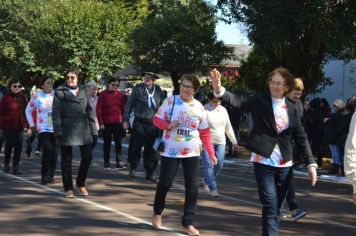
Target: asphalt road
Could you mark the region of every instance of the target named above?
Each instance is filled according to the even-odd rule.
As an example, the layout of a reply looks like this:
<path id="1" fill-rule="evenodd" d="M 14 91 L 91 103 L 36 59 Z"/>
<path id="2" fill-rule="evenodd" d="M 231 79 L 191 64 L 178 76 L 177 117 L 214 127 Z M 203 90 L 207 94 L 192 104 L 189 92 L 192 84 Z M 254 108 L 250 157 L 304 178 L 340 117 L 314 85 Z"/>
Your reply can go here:
<path id="1" fill-rule="evenodd" d="M 55 178 L 56 183 L 45 186 L 40 185 L 40 156 L 33 155 L 29 158 L 23 154 L 20 166 L 22 176 L 14 176 L 0 171 L 0 235 L 112 235 L 186 235 L 181 231 L 180 224 L 183 211 L 184 181 L 181 171 L 177 174 L 173 187 L 167 196 L 166 208 L 162 218 L 165 230 L 156 230 L 151 227 L 152 205 L 155 192 L 155 184 L 143 182 L 144 172 L 141 165 L 138 173 L 139 177 L 133 181 L 128 178 L 128 171 L 103 170 L 102 147 L 100 143 L 94 151 L 94 164 L 90 169 L 87 181 L 87 187 L 90 195 L 86 197 L 64 198 L 59 161 Z M 218 179 L 220 197 L 212 197 L 204 192 L 201 185 L 195 226 L 200 230 L 201 235 L 260 235 L 261 229 L 261 207 L 259 201 L 252 167 L 247 160 L 247 156 L 240 157 L 231 161 L 227 161 Z M 351 204 L 351 186 L 346 184 L 320 180 L 315 188 L 310 187 L 308 180 L 304 177 L 296 177 L 297 195 L 298 205 L 307 211 L 308 215 L 296 222 L 286 219 L 281 221 L 280 228 L 280 235 L 336 236 L 356 236 L 356 207 Z M 79 161 L 79 151 L 75 148 L 74 169 L 76 175 Z M 124 148 L 123 159 L 126 159 L 127 148 Z M 3 151 L 0 155 L 0 163 L 3 163 Z"/>

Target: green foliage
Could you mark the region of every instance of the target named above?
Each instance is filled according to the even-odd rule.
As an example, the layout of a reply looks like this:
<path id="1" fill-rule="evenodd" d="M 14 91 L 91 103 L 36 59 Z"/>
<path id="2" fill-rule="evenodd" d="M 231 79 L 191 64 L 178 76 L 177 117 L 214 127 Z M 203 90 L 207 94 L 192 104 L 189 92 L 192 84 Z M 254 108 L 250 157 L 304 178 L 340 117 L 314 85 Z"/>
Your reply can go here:
<path id="1" fill-rule="evenodd" d="M 356 33 L 356 10 L 353 0 L 312 0 L 295 1 L 289 0 L 286 1 L 274 0 L 267 1 L 263 0 L 218 0 L 218 7 L 229 18 L 226 20 L 233 20 L 244 23 L 247 27 L 248 37 L 258 48 L 260 54 L 267 59 L 270 68 L 274 68 L 278 66 L 283 66 L 287 68 L 296 76 L 304 78 L 305 86 L 308 92 L 314 91 L 330 84 L 330 80 L 323 77 L 322 66 L 326 61 L 326 53 L 346 59 L 355 57 L 355 51 Z"/>
<path id="2" fill-rule="evenodd" d="M 2 54 L 0 60 L 1 76 L 8 77 L 5 71 L 6 65 L 17 65 L 18 70 L 10 71 L 12 75 L 26 71 L 28 76 L 34 77 L 40 74 L 49 74 L 58 79 L 70 67 L 79 67 L 82 71 L 83 80 L 90 79 L 103 74 L 111 74 L 118 69 L 122 68 L 132 62 L 129 45 L 129 36 L 132 30 L 141 24 L 143 18 L 147 12 L 147 0 L 127 1 L 128 0 L 107 1 L 89 0 L 85 1 L 77 0 L 4 0 L 1 6 L 1 24 L 6 26 L 7 32 L 3 29 L 0 34 L 0 45 L 10 45 L 2 49 Z"/>
<path id="3" fill-rule="evenodd" d="M 215 33 L 216 19 L 214 13 L 214 9 L 203 0 L 187 1 L 182 1 L 159 0 L 151 1 L 150 12 L 141 27 L 137 28 L 133 33 L 133 54 L 138 65 L 144 70 L 161 71 L 165 71 L 170 72 L 175 89 L 178 89 L 178 78 L 183 74 L 206 70 L 209 66 L 219 64 L 221 60 L 231 56 L 231 49 L 225 47 L 222 41 L 218 41 Z"/>

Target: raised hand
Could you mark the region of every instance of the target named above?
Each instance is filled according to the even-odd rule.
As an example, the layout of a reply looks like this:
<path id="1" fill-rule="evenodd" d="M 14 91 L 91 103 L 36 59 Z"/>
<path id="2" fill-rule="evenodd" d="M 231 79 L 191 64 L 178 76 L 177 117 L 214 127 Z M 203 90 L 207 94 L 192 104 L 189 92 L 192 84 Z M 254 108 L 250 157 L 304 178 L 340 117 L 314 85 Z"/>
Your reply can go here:
<path id="1" fill-rule="evenodd" d="M 221 75 L 219 71 L 215 68 L 210 72 L 210 74 L 212 82 L 212 87 L 213 85 L 214 92 L 219 93 L 221 90 Z"/>

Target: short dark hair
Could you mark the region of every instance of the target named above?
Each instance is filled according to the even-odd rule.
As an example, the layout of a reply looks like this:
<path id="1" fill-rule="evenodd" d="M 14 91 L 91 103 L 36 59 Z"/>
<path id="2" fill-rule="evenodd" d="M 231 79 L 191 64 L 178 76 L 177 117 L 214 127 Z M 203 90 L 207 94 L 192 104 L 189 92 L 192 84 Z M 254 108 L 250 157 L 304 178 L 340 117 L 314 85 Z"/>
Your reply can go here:
<path id="1" fill-rule="evenodd" d="M 14 78 L 10 80 L 8 84 L 8 89 L 10 89 L 13 84 L 20 83 L 21 85 L 21 81 L 17 78 Z"/>
<path id="2" fill-rule="evenodd" d="M 52 79 L 52 80 L 54 79 L 50 76 L 46 76 L 48 75 L 44 76 L 40 79 L 40 86 L 44 85 L 44 84 L 48 79 Z"/>
<path id="3" fill-rule="evenodd" d="M 185 74 L 187 75 L 182 75 L 180 79 L 181 83 L 184 80 L 190 81 L 191 82 L 193 86 L 194 92 L 197 92 L 199 90 L 200 86 L 200 82 L 198 78 L 198 76 L 191 74 Z"/>
<path id="4" fill-rule="evenodd" d="M 81 71 L 79 68 L 71 68 L 66 72 L 66 76 L 68 73 L 72 73 L 75 74 L 78 80 L 80 79 Z"/>
<path id="5" fill-rule="evenodd" d="M 112 76 L 108 76 L 110 77 L 107 77 L 107 84 L 109 84 L 113 82 L 118 82 L 118 78 Z"/>
<path id="6" fill-rule="evenodd" d="M 207 96 L 208 100 L 210 101 L 214 99 L 215 97 L 214 93 L 211 91 L 210 91 Z"/>

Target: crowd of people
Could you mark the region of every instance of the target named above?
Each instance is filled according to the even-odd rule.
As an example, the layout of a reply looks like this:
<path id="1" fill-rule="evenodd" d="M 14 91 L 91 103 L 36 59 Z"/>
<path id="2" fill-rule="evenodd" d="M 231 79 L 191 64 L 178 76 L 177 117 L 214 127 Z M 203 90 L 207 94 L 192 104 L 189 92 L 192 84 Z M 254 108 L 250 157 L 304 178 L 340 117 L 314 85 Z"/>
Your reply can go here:
<path id="1" fill-rule="evenodd" d="M 37 134 L 42 149 L 41 174 L 41 185 L 53 184 L 59 150 L 63 186 L 66 198 L 74 198 L 75 192 L 82 196 L 90 195 L 85 183 L 92 160 L 92 151 L 96 145 L 100 134 L 103 139 L 103 168 L 111 169 L 110 154 L 112 139 L 115 145 L 115 169 L 122 170 L 129 167 L 129 178 L 136 178 L 136 169 L 140 162 L 143 147 L 143 164 L 146 172 L 145 181 L 157 184 L 153 207 L 152 224 L 154 228 L 161 228 L 166 196 L 171 187 L 179 165 L 182 165 L 185 184 L 185 193 L 184 212 L 181 223 L 188 235 L 200 235 L 194 224 L 198 195 L 200 159 L 203 164 L 203 185 L 206 192 L 215 197 L 219 196 L 216 177 L 223 167 L 228 136 L 231 151 L 238 152 L 238 118 L 230 114 L 250 113 L 253 124 L 246 146 L 252 153 L 250 159 L 253 165 L 260 201 L 262 205 L 262 235 L 278 235 L 279 220 L 283 217 L 282 207 L 286 199 L 293 221 L 307 215 L 297 204 L 295 199 L 294 166 L 302 164 L 306 165 L 313 187 L 317 180 L 317 166 L 322 167 L 324 154 L 329 151 L 333 161 L 330 174 L 346 175 L 355 185 L 355 114 L 356 96 L 349 98 L 345 104 L 340 98 L 333 101 L 334 113 L 326 100 L 317 98 L 303 104 L 301 100 L 304 88 L 302 79 L 296 78 L 286 69 L 280 67 L 270 72 L 267 77 L 268 91 L 256 93 L 251 96 L 241 96 L 231 93 L 221 85 L 221 76 L 219 71 L 215 69 L 210 72 L 212 89 L 208 95 L 208 102 L 204 105 L 194 97 L 199 92 L 200 82 L 194 74 L 181 76 L 179 92 L 169 96 L 155 83 L 159 76 L 151 72 L 143 72 L 143 82 L 136 85 L 127 97 L 119 88 L 119 80 L 114 77 L 107 77 L 106 89 L 99 93 L 97 83 L 91 80 L 84 85 L 79 84 L 80 70 L 71 68 L 65 75 L 65 82 L 54 89 L 54 80 L 47 75 L 40 79 L 40 90 L 31 96 L 29 103 L 21 90 L 21 81 L 13 78 L 6 87 L 0 86 L 0 146 L 5 141 L 4 166 L 4 173 L 10 173 L 10 159 L 13 151 L 12 175 L 21 175 L 19 167 L 24 131 L 29 138 Z M 75 185 L 73 185 L 72 172 L 73 146 L 79 146 L 81 158 Z M 131 132 L 127 163 L 122 158 L 122 140 L 129 128 Z M 161 137 L 164 145 L 160 151 L 153 150 L 154 142 L 157 137 Z M 160 174 L 158 180 L 153 176 L 160 158 Z M 356 205 L 356 191 L 353 198 Z"/>

